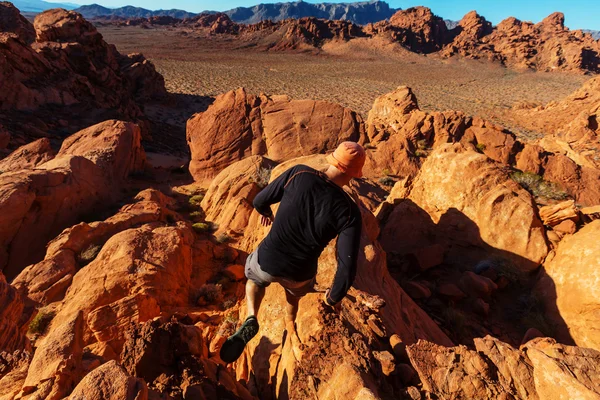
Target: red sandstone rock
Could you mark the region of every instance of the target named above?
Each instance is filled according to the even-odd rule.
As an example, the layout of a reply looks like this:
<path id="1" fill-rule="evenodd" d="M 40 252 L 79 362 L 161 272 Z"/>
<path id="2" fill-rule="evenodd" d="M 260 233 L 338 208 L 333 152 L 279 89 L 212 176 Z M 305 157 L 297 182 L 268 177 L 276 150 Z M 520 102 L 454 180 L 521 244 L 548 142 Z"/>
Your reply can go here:
<path id="1" fill-rule="evenodd" d="M 74 223 L 83 215 L 90 212 L 105 201 L 115 198 L 115 190 L 120 188 L 128 174 L 140 169 L 145 157 L 140 144 L 141 137 L 139 128 L 133 124 L 110 120 L 80 132 L 65 140 L 61 149 L 55 158 L 30 170 L 16 171 L 0 175 L 0 208 L 11 209 L 11 213 L 3 213 L 0 219 L 0 242 L 3 247 L 0 251 L 0 266 L 4 267 L 4 272 L 10 280 L 15 276 L 27 265 L 42 259 L 45 244 L 65 227 Z"/>
<path id="2" fill-rule="evenodd" d="M 600 350 L 599 310 L 600 288 L 599 280 L 600 246 L 598 239 L 600 232 L 600 221 L 593 221 L 573 235 L 567 237 L 561 241 L 552 260 L 544 265 L 543 273 L 537 285 L 537 290 L 546 305 L 546 315 L 555 323 L 557 338 L 563 340 L 572 340 L 579 346 Z"/>
<path id="3" fill-rule="evenodd" d="M 202 201 L 201 206 L 206 216 L 206 220 L 215 223 L 221 233 L 230 230 L 238 232 L 243 232 L 254 209 L 252 203 L 257 193 L 268 183 L 271 171 L 275 163 L 261 156 L 250 156 L 227 167 L 214 178 Z"/>
<path id="4" fill-rule="evenodd" d="M 352 140 L 357 141 L 361 139 L 362 130 L 361 119 L 356 113 L 339 105 L 321 101 L 305 100 L 292 100 L 286 96 L 259 97 L 248 94 L 241 88 L 217 97 L 214 103 L 204 112 L 195 115 L 187 122 L 187 137 L 192 156 L 190 170 L 196 181 L 205 183 L 233 162 L 251 155 L 263 155 L 275 161 L 282 161 L 299 156 L 332 151 L 341 141 Z M 289 146 L 290 140 L 299 145 Z"/>
<path id="5" fill-rule="evenodd" d="M 79 312 L 74 312 L 67 318 L 59 322 L 53 320 L 48 334 L 40 343 L 36 344 L 37 348 L 30 365 L 21 393 L 17 398 L 36 398 L 52 400 L 59 400 L 69 394 L 81 377 L 82 369 L 81 365 L 83 350 L 83 314 Z"/>
<path id="6" fill-rule="evenodd" d="M 148 400 L 148 390 L 145 382 L 141 379 L 135 378 L 127 374 L 125 370 L 115 361 L 109 361 L 85 376 L 73 391 L 69 397 L 70 400 L 77 400 L 81 399 L 92 400 Z"/>
<path id="7" fill-rule="evenodd" d="M 0 2 L 0 32 L 13 33 L 20 37 L 25 43 L 31 43 L 35 40 L 36 34 L 32 24 L 24 17 L 20 13 L 18 9 L 10 2 Z"/>
<path id="8" fill-rule="evenodd" d="M 467 151 L 460 144 L 441 146 L 428 157 L 414 183 L 409 198 L 417 205 L 428 213 L 437 226 L 437 233 L 455 246 L 469 245 L 461 252 L 460 257 L 464 264 L 470 245 L 486 249 L 487 254 L 495 253 L 504 258 L 510 259 L 523 270 L 536 269 L 546 256 L 548 250 L 544 234 L 544 230 L 530 195 L 517 184 L 502 170 L 488 158 L 475 152 Z M 450 250 L 448 258 L 455 257 Z"/>
<path id="9" fill-rule="evenodd" d="M 399 37 L 400 42 L 406 47 L 417 52 L 428 53 L 439 50 L 447 34 L 447 29 L 443 20 L 433 14 L 429 8 L 418 6 L 399 11 L 390 18 L 389 23 L 392 27 L 400 29 L 404 37 Z"/>
<path id="10" fill-rule="evenodd" d="M 24 306 L 23 300 L 15 288 L 8 284 L 3 274 L 0 271 L 0 351 L 6 351 L 10 352 L 24 348 L 27 341 L 24 334 L 28 327 L 20 321 Z"/>
<path id="11" fill-rule="evenodd" d="M 37 167 L 39 165 L 54 158 L 55 153 L 50 146 L 50 142 L 47 138 L 43 138 L 21 147 L 16 150 L 8 156 L 0 161 L 0 171 L 7 172 L 15 171 Z"/>

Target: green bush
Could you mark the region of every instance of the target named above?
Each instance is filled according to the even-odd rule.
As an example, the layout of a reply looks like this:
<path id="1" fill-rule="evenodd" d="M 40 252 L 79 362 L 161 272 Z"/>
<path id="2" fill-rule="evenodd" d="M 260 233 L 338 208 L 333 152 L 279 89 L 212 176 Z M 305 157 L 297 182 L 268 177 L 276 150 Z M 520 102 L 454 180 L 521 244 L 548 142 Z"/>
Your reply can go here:
<path id="1" fill-rule="evenodd" d="M 560 186 L 554 183 L 546 181 L 540 176 L 536 174 L 528 172 L 515 171 L 511 174 L 511 178 L 534 196 L 548 199 L 561 200 L 568 198 L 568 194 L 560 188 Z"/>
<path id="2" fill-rule="evenodd" d="M 417 149 L 414 153 L 415 156 L 419 158 L 424 158 L 428 156 L 428 153 L 426 151 L 419 149 Z"/>
<path id="3" fill-rule="evenodd" d="M 97 256 L 103 247 L 100 245 L 91 244 L 83 250 L 79 255 L 78 258 L 79 264 L 83 267 L 87 265 L 93 261 Z"/>
<path id="4" fill-rule="evenodd" d="M 199 211 L 194 211 L 189 214 L 190 219 L 194 221 L 198 221 L 202 220 L 205 216 L 203 212 Z"/>
<path id="5" fill-rule="evenodd" d="M 383 169 L 382 171 L 382 175 L 386 176 L 390 176 L 392 174 L 390 170 L 386 168 L 387 169 Z"/>
<path id="6" fill-rule="evenodd" d="M 224 233 L 220 234 L 216 237 L 216 239 L 217 243 L 222 244 L 230 242 L 232 238 L 228 235 Z"/>
<path id="7" fill-rule="evenodd" d="M 475 146 L 478 152 L 483 153 L 486 149 L 486 145 L 482 143 L 479 143 Z"/>
<path id="8" fill-rule="evenodd" d="M 421 139 L 416 142 L 417 148 L 421 150 L 426 150 L 428 148 L 427 141 L 425 139 Z"/>
<path id="9" fill-rule="evenodd" d="M 200 205 L 204 197 L 204 194 L 197 194 L 199 195 L 194 195 L 189 198 L 189 202 L 190 206 L 195 207 L 200 207 Z"/>
<path id="10" fill-rule="evenodd" d="M 199 223 L 194 223 L 192 226 L 195 232 L 200 233 L 208 233 L 214 230 L 214 226 L 212 223 L 202 222 L 197 222 Z"/>
<path id="11" fill-rule="evenodd" d="M 44 334 L 48 326 L 54 317 L 56 312 L 52 311 L 47 311 L 40 309 L 37 314 L 30 323 L 28 331 L 33 334 Z"/>
<path id="12" fill-rule="evenodd" d="M 395 184 L 395 180 L 392 177 L 388 176 L 384 176 L 379 179 L 379 183 L 385 186 L 391 187 L 392 186 Z"/>

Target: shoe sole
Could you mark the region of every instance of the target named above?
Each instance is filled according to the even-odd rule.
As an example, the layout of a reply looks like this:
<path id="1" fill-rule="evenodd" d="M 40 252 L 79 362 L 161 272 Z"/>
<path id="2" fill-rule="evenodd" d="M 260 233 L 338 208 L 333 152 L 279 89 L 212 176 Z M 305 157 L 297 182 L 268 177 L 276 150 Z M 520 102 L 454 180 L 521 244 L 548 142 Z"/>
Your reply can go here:
<path id="1" fill-rule="evenodd" d="M 223 345 L 220 350 L 220 356 L 221 360 L 227 363 L 231 363 L 236 361 L 240 357 L 244 350 L 246 344 L 242 338 L 236 334 L 228 338 Z"/>

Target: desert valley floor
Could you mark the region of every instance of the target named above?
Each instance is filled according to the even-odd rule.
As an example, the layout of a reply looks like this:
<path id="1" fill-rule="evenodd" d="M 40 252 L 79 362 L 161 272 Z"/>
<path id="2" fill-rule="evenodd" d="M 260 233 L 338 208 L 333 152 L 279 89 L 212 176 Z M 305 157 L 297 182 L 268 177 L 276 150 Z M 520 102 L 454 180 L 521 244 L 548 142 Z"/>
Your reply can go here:
<path id="1" fill-rule="evenodd" d="M 244 47 L 231 35 L 215 35 L 207 37 L 162 27 L 149 29 L 138 26 L 119 26 L 110 25 L 98 27 L 107 42 L 114 44 L 121 53 L 141 52 L 154 63 L 158 71 L 164 76 L 167 88 L 171 93 L 210 97 L 244 86 L 250 93 L 286 94 L 296 99 L 318 99 L 342 104 L 358 112 L 365 118 L 376 97 L 389 92 L 402 84 L 411 87 L 419 100 L 419 106 L 426 111 L 460 110 L 471 116 L 478 115 L 497 122 L 524 136 L 538 137 L 537 133 L 515 125 L 503 114 L 520 101 L 540 105 L 564 98 L 582 85 L 590 76 L 566 73 L 521 72 L 494 64 L 463 59 L 441 59 L 435 55 L 425 56 L 410 52 L 397 45 L 385 44 L 372 39 L 357 39 L 346 45 L 325 46 L 320 52 L 266 52 Z M 178 118 L 179 123 L 184 123 L 189 113 Z"/>

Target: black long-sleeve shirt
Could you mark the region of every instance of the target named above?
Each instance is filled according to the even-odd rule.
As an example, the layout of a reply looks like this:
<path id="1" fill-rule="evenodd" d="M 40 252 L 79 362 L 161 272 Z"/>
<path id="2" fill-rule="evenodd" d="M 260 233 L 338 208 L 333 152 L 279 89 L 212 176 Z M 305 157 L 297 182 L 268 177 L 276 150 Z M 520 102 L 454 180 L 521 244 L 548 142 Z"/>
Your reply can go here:
<path id="1" fill-rule="evenodd" d="M 356 269 L 362 222 L 359 208 L 343 189 L 332 182 L 322 173 L 304 165 L 298 165 L 289 169 L 262 190 L 255 198 L 253 204 L 257 211 L 265 216 L 273 216 L 270 205 L 280 202 L 277 214 L 269 233 L 258 248 L 258 258 L 261 268 L 271 275 L 297 281 L 305 281 L 313 278 L 317 272 L 318 258 L 329 242 L 337 236 L 337 256 L 338 268 L 327 300 L 331 305 L 341 301 L 354 281 Z"/>

